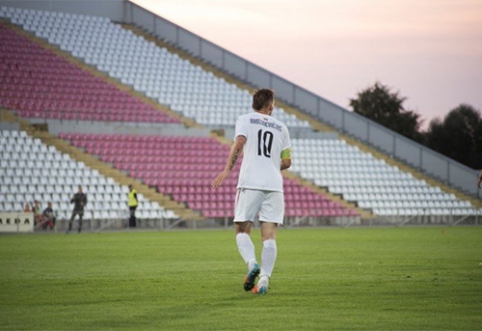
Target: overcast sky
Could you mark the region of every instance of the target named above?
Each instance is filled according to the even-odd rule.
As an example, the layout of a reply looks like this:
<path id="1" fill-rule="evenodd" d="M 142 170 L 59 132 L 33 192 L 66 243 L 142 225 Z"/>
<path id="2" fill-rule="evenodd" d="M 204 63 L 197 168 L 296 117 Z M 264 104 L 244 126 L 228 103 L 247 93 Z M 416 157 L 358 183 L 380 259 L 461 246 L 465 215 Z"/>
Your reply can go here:
<path id="1" fill-rule="evenodd" d="M 418 112 L 425 121 L 424 128 L 435 117 L 443 118 L 448 112 L 462 103 L 468 104 L 482 111 L 482 0 L 135 0 L 134 2 L 210 41 L 349 110 L 349 98 L 356 98 L 357 93 L 378 81 L 407 98 L 404 108 Z"/>

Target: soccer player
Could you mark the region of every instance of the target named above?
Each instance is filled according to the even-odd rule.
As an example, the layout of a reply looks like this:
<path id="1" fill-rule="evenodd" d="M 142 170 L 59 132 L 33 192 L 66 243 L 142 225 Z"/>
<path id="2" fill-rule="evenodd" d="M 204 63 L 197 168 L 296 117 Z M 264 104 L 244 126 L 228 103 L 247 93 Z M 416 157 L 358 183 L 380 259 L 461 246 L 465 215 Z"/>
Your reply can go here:
<path id="1" fill-rule="evenodd" d="M 283 178 L 280 171 L 291 167 L 291 145 L 289 133 L 285 124 L 271 116 L 275 103 L 274 91 L 267 89 L 261 89 L 254 92 L 252 106 L 255 112 L 240 116 L 236 122 L 234 143 L 231 149 L 224 169 L 212 182 L 212 189 L 218 188 L 233 168 L 239 156 L 243 151 L 243 159 L 238 179 L 235 209 L 234 226 L 238 250 L 248 267 L 248 271 L 244 283 L 244 290 L 262 294 L 267 294 L 269 282 L 274 267 L 277 255 L 276 232 L 278 225 L 283 223 L 284 213 Z M 261 268 L 257 262 L 254 245 L 250 237 L 252 225 L 258 212 L 263 246 L 261 256 Z M 255 281 L 259 274 L 259 281 L 255 287 Z"/>

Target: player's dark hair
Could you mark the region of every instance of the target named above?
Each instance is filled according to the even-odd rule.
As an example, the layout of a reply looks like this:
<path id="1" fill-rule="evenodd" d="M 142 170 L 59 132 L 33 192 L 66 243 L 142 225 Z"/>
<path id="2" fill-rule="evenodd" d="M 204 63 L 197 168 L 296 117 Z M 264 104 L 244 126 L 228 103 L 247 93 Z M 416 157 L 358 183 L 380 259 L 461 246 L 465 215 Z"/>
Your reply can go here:
<path id="1" fill-rule="evenodd" d="M 254 110 L 258 111 L 267 107 L 273 102 L 274 98 L 274 93 L 275 92 L 270 89 L 258 89 L 260 90 L 256 90 L 253 96 L 253 101 L 252 106 Z"/>

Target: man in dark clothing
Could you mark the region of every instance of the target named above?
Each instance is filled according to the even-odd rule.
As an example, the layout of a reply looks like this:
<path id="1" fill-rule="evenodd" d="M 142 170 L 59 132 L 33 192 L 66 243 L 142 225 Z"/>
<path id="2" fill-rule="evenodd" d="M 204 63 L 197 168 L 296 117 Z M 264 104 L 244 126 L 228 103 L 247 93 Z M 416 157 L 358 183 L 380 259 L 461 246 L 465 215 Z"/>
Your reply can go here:
<path id="1" fill-rule="evenodd" d="M 56 219 L 52 206 L 52 202 L 48 202 L 48 207 L 43 210 L 42 216 L 43 222 L 42 227 L 45 229 L 47 226 L 51 228 L 49 229 L 53 229 L 55 225 Z"/>
<path id="2" fill-rule="evenodd" d="M 78 231 L 80 234 L 82 226 L 82 221 L 84 210 L 84 208 L 87 203 L 87 197 L 82 191 L 82 186 L 79 185 L 78 189 L 78 193 L 75 194 L 71 200 L 71 203 L 74 203 L 74 208 L 69 222 L 69 226 L 67 232 L 69 234 L 72 229 L 72 227 L 73 221 L 76 215 L 79 215 L 79 226 Z"/>

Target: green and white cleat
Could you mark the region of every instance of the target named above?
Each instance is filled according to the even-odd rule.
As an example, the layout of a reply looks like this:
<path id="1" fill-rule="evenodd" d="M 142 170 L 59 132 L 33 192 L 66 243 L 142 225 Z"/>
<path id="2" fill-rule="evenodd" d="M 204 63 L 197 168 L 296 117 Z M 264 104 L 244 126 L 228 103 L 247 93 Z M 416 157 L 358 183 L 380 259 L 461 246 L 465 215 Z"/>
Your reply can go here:
<path id="1" fill-rule="evenodd" d="M 255 294 L 267 294 L 268 290 L 269 282 L 269 277 L 265 276 L 262 276 L 259 281 L 257 285 L 254 287 L 252 292 Z"/>

